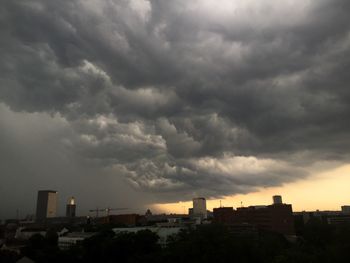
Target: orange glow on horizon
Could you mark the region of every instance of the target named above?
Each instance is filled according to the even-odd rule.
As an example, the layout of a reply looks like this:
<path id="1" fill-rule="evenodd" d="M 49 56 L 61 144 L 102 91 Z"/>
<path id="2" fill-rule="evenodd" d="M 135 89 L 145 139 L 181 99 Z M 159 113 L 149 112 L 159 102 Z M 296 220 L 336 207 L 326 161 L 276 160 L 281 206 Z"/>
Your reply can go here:
<path id="1" fill-rule="evenodd" d="M 207 200 L 207 209 L 211 210 L 216 207 L 220 207 L 220 200 L 222 206 L 227 206 L 240 207 L 242 202 L 243 206 L 258 205 L 265 205 L 272 204 L 272 195 L 282 195 L 283 203 L 293 204 L 293 211 L 298 211 L 329 210 L 339 210 L 342 205 L 350 204 L 350 165 L 345 165 L 335 169 L 317 174 L 308 178 L 276 187 L 261 188 L 258 192 L 228 196 L 222 199 Z M 151 207 L 156 211 L 168 213 L 188 213 L 188 208 L 192 208 L 192 201 L 184 202 L 162 204 L 155 204 Z"/>

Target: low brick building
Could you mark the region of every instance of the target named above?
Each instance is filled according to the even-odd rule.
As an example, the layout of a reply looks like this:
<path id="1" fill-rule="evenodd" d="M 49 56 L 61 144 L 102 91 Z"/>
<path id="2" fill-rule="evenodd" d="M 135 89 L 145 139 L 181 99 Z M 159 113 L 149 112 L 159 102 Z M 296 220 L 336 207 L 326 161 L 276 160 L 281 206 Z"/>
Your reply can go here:
<path id="1" fill-rule="evenodd" d="M 288 204 L 272 204 L 274 205 L 262 206 L 254 206 L 237 208 L 237 210 L 235 210 L 231 207 L 214 208 L 213 212 L 214 216 L 213 223 L 220 223 L 228 225 L 233 224 L 249 224 L 254 226 L 262 230 L 270 231 L 287 235 L 295 235 L 293 212 L 292 211 L 292 206 Z"/>

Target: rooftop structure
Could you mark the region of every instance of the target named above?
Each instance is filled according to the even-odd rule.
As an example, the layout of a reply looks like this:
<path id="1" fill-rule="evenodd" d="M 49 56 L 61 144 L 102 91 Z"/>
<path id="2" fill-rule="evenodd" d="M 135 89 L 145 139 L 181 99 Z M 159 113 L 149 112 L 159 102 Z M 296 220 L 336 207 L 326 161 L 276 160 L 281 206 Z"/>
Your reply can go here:
<path id="1" fill-rule="evenodd" d="M 281 204 L 282 204 L 282 196 L 278 195 L 274 195 L 273 198 L 273 203 L 274 205 Z"/>

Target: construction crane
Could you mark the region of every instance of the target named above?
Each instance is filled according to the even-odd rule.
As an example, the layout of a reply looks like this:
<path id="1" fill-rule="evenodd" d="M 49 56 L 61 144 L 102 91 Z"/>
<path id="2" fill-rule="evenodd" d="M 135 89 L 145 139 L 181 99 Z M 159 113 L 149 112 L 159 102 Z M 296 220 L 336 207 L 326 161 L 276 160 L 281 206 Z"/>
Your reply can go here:
<path id="1" fill-rule="evenodd" d="M 110 212 L 110 211 L 114 211 L 125 210 L 129 208 L 109 208 L 109 207 L 104 209 L 100 209 L 98 208 L 89 210 L 89 212 L 95 212 L 96 214 L 96 218 L 100 217 L 99 216 L 99 212 L 106 212 L 106 216 L 109 216 Z"/>

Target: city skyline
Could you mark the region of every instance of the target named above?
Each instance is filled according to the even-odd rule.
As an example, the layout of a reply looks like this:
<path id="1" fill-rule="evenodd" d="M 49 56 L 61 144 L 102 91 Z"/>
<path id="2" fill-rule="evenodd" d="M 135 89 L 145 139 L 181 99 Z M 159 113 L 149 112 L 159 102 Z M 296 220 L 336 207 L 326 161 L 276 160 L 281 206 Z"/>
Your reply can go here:
<path id="1" fill-rule="evenodd" d="M 350 112 L 349 68 L 350 64 L 350 4 L 348 0 L 270 1 L 238 0 L 177 0 L 169 1 L 147 0 L 72 0 L 55 1 L 33 0 L 20 1 L 4 0 L 0 7 L 0 218 L 7 218 L 34 213 L 37 190 L 53 189 L 58 191 L 60 200 L 58 213 L 65 215 L 67 198 L 74 196 L 77 202 L 77 215 L 99 207 L 125 207 L 140 213 L 149 209 L 161 212 L 182 212 L 194 197 L 205 197 L 210 210 L 219 204 L 234 206 L 266 203 L 274 194 L 280 194 L 297 210 L 334 210 L 350 203 L 350 127 L 348 119 Z"/>
<path id="2" fill-rule="evenodd" d="M 286 204 L 290 204 L 293 208 L 293 212 L 303 212 L 307 211 L 311 212 L 318 211 L 332 211 L 336 212 L 343 211 L 349 211 L 350 205 L 343 200 L 338 196 L 338 203 L 325 209 L 315 209 L 314 207 L 296 206 L 297 210 L 289 198 L 285 203 L 282 195 L 274 193 L 275 189 L 272 187 L 271 191 L 251 193 L 252 198 L 245 198 L 249 194 L 232 197 L 225 197 L 224 199 L 208 200 L 204 197 L 194 197 L 192 200 L 188 201 L 169 204 L 151 205 L 146 212 L 141 210 L 136 210 L 132 208 L 119 208 L 115 209 L 110 207 L 95 207 L 95 209 L 80 209 L 79 205 L 77 210 L 81 212 L 77 214 L 76 213 L 77 204 L 74 196 L 70 196 L 66 202 L 58 197 L 58 191 L 54 190 L 40 190 L 37 192 L 36 211 L 26 212 L 26 214 L 20 214 L 20 210 L 16 209 L 16 216 L 5 218 L 0 218 L 0 220 L 11 219 L 15 219 L 22 220 L 26 218 L 40 220 L 44 218 L 61 217 L 73 217 L 77 216 L 102 217 L 115 214 L 131 214 L 135 213 L 143 214 L 147 214 L 150 208 L 157 214 L 191 214 L 199 216 L 201 209 L 205 209 L 202 211 L 214 211 L 215 208 L 226 207 L 231 207 L 235 209 L 242 207 L 266 206 L 277 203 Z M 54 206 L 49 205 L 49 194 L 54 194 Z M 201 204 L 197 204 L 198 199 L 200 203 L 203 198 L 204 202 L 204 206 Z M 302 196 L 298 199 L 303 200 L 304 196 Z M 47 216 L 39 215 L 37 214 L 47 214 Z M 203 214 L 201 217 L 205 218 L 207 216 Z M 82 201 L 83 207 L 85 207 L 83 199 Z M 63 211 L 63 202 L 65 206 Z M 101 212 L 96 212 L 97 209 Z M 126 212 L 122 210 L 128 210 Z"/>
<path id="3" fill-rule="evenodd" d="M 274 187 L 251 193 L 225 197 L 220 199 L 207 200 L 207 204 L 209 211 L 221 206 L 231 207 L 235 207 L 257 205 L 261 204 L 266 205 L 272 202 L 271 196 L 277 194 L 281 194 L 286 197 L 287 203 L 293 204 L 293 211 L 341 211 L 341 206 L 350 204 L 347 186 L 350 182 L 347 181 L 348 177 L 347 174 L 350 173 L 350 166 L 346 166 L 329 171 L 321 173 L 318 177 L 316 181 L 310 182 L 306 180 L 302 182 L 298 182 L 292 183 L 286 186 Z M 137 212 L 142 214 L 149 208 L 158 213 L 179 213 L 177 214 L 187 213 L 188 208 L 192 208 L 192 200 L 173 203 L 161 204 L 151 204 L 144 208 L 131 207 L 129 211 Z M 22 218 L 35 214 L 36 199 L 36 192 L 32 192 L 34 198 L 30 209 L 19 210 L 16 206 L 7 216 L 3 216 L 0 220 L 8 218 L 17 218 L 18 214 Z M 97 208 L 109 207 L 113 207 L 113 202 L 105 200 L 104 205 L 98 205 L 92 206 L 81 200 L 77 210 L 79 216 L 92 215 L 88 210 Z M 64 216 L 66 212 L 67 198 L 71 198 L 72 193 L 58 199 L 58 216 Z M 339 174 L 340 180 L 332 180 L 329 175 L 334 173 Z M 333 189 L 337 189 L 337 193 L 333 193 Z M 312 186 L 314 191 L 310 193 Z"/>

